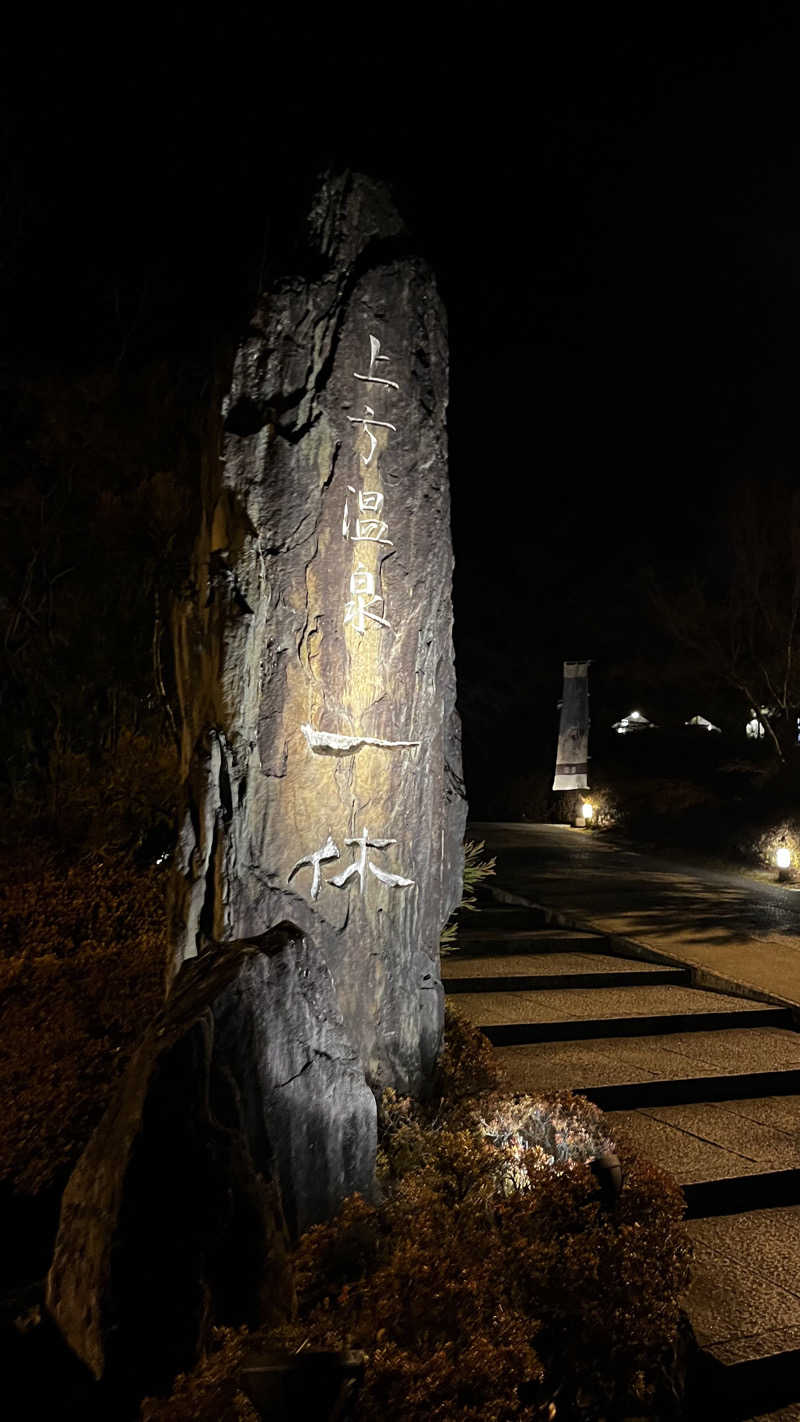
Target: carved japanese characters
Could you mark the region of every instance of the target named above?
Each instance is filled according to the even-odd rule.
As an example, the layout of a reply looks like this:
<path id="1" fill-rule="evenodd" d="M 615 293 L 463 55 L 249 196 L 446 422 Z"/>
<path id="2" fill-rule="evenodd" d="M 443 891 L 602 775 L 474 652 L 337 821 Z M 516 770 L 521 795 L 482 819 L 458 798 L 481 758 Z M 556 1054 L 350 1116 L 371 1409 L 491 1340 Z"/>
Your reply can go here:
<path id="1" fill-rule="evenodd" d="M 372 1085 L 418 1091 L 433 1066 L 441 1038 L 443 1004 L 438 955 L 440 928 L 459 898 L 464 816 L 451 634 L 451 554 L 446 454 L 447 363 L 443 313 L 430 272 L 417 255 L 384 191 L 363 179 L 344 177 L 325 184 L 306 227 L 313 250 L 303 270 L 272 281 L 235 358 L 219 447 L 205 468 L 204 523 L 192 570 L 193 593 L 176 618 L 176 646 L 184 730 L 186 812 L 181 832 L 174 912 L 177 957 L 192 956 L 207 941 L 236 942 L 288 920 L 322 948 L 345 1028 Z"/>

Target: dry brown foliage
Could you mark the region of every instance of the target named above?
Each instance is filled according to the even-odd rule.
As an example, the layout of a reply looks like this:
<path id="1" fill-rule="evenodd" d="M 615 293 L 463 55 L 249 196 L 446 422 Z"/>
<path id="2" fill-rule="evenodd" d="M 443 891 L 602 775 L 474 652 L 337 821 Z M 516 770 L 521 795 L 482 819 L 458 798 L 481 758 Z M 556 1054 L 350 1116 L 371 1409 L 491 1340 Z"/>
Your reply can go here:
<path id="1" fill-rule="evenodd" d="M 202 1360 L 190 1375 L 179 1374 L 169 1399 L 145 1399 L 141 1408 L 141 1422 L 193 1422 L 200 1418 L 212 1419 L 216 1422 L 258 1422 L 259 1414 L 239 1388 L 237 1379 L 248 1351 L 252 1350 L 252 1339 L 246 1330 L 215 1329 L 208 1356 Z"/>
<path id="2" fill-rule="evenodd" d="M 4 1130 L 0 1135 L 0 1181 L 10 1182 L 19 1193 L 35 1194 L 60 1177 L 77 1158 L 99 1118 L 113 1086 L 145 1026 L 163 1000 L 165 869 L 137 869 L 127 856 L 89 857 L 77 863 L 63 863 L 44 841 L 4 855 L 0 887 L 0 1099 Z"/>
<path id="3" fill-rule="evenodd" d="M 474 1027 L 451 1003 L 445 1002 L 445 1038 L 434 1075 L 433 1090 L 434 1103 L 443 1102 L 450 1111 L 459 1101 L 472 1099 L 481 1093 L 501 1088 L 504 1082 L 504 1075 L 488 1038 Z"/>
<path id="4" fill-rule="evenodd" d="M 613 1214 L 603 1209 L 590 1167 L 583 1162 L 530 1171 L 530 1187 L 510 1194 L 503 1189 L 497 1148 L 480 1132 L 480 1117 L 504 1100 L 478 1033 L 448 1009 L 448 1047 L 443 1055 L 435 1098 L 423 1106 L 387 1091 L 382 1099 L 378 1203 L 351 1196 L 334 1221 L 307 1231 L 294 1255 L 300 1312 L 297 1322 L 277 1335 L 251 1337 L 251 1346 L 355 1348 L 367 1354 L 366 1373 L 355 1416 L 362 1422 L 510 1422 L 515 1419 L 677 1418 L 681 1406 L 674 1390 L 680 1344 L 680 1296 L 688 1280 L 690 1245 L 681 1225 L 683 1195 L 673 1180 L 626 1151 L 624 1189 Z M 146 1422 L 210 1422 L 219 1417 L 236 1422 L 236 1376 L 244 1355 L 239 1334 L 190 1377 L 181 1379 L 171 1400 L 142 1412 Z M 583 1130 L 597 1126 L 597 1111 L 562 1092 L 553 1102 Z M 207 1401 L 207 1367 L 227 1392 Z M 447 1096 L 460 1068 L 464 1071 L 454 1095 Z"/>

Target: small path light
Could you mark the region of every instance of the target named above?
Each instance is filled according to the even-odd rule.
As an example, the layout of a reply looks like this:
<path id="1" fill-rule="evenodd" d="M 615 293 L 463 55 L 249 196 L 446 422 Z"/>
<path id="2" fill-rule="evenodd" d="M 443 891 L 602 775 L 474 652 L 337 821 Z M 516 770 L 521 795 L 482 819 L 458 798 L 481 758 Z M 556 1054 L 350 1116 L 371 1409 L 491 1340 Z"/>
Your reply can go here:
<path id="1" fill-rule="evenodd" d="M 582 810 L 582 815 L 587 828 L 593 818 L 594 812 L 594 806 L 588 801 L 583 803 Z"/>
<path id="2" fill-rule="evenodd" d="M 787 882 L 791 876 L 791 852 L 785 845 L 781 845 L 776 852 L 775 860 L 778 868 L 778 882 Z"/>

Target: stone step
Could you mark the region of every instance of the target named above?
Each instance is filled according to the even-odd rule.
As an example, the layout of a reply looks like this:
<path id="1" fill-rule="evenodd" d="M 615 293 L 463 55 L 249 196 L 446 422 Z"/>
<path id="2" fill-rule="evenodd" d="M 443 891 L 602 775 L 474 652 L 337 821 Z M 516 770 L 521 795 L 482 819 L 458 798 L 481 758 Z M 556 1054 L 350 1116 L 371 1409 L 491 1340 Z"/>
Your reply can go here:
<path id="1" fill-rule="evenodd" d="M 722 1102 L 711 1101 L 606 1113 L 609 1132 L 617 1143 L 623 1142 L 660 1167 L 670 1172 L 682 1186 L 713 1185 L 720 1181 L 741 1182 L 746 1176 L 774 1191 L 775 1181 L 766 1178 L 776 1172 L 798 1177 L 782 1184 L 797 1189 L 800 1173 L 800 1094 Z M 755 1188 L 752 1198 L 755 1203 L 760 1198 Z"/>
<path id="2" fill-rule="evenodd" d="M 444 955 L 443 962 L 449 961 L 465 952 L 475 955 L 488 955 L 503 956 L 511 950 L 515 953 L 545 953 L 553 951 L 608 952 L 606 935 L 579 932 L 574 930 L 543 928 L 494 929 L 460 929 L 458 937 L 458 948 Z"/>
<path id="3" fill-rule="evenodd" d="M 777 1207 L 800 1206 L 800 1169 L 788 1169 L 694 1182 L 682 1186 L 688 1219 L 710 1216 L 720 1216 Z"/>
<path id="4" fill-rule="evenodd" d="M 704 1102 L 732 1101 L 763 1097 L 800 1094 L 800 1069 L 780 1071 L 728 1073 L 711 1078 L 697 1077 L 624 1083 L 610 1086 L 585 1087 L 580 1090 L 605 1112 Z"/>
<path id="5" fill-rule="evenodd" d="M 654 1104 L 670 1104 L 659 1096 L 674 1091 L 680 1100 L 711 1100 L 718 1081 L 729 1080 L 734 1094 L 738 1077 L 746 1091 L 746 1077 L 755 1073 L 770 1084 L 759 1088 L 761 1095 L 778 1095 L 784 1075 L 789 1091 L 796 1091 L 800 1069 L 800 1034 L 788 1028 L 755 1026 L 750 1023 L 721 1030 L 633 1036 L 613 1040 L 604 1036 L 579 1040 L 514 1045 L 497 1048 L 495 1055 L 513 1091 L 531 1093 L 570 1089 L 587 1094 L 604 1109 L 648 1104 L 645 1094 L 650 1089 L 656 1097 Z M 634 1095 L 614 1101 L 608 1094 L 617 1089 Z M 698 1089 L 699 1095 L 684 1095 Z"/>
<path id="6" fill-rule="evenodd" d="M 714 1349 L 700 1350 L 695 1366 L 691 1400 L 687 1416 L 690 1422 L 708 1422 L 711 1418 L 723 1422 L 796 1422 L 800 1417 L 800 1404 L 788 1400 L 796 1399 L 800 1382 L 800 1348 L 787 1348 L 782 1351 L 736 1362 L 717 1357 Z M 787 1332 L 787 1340 L 794 1335 Z"/>
<path id="7" fill-rule="evenodd" d="M 681 1033 L 688 1031 L 719 1030 L 734 1026 L 746 1018 L 750 1026 L 791 1026 L 792 1020 L 789 1008 L 769 1007 L 741 998 L 675 985 L 637 986 L 617 988 L 595 987 L 589 989 L 543 990 L 532 992 L 479 992 L 459 994 L 459 1008 L 495 1045 L 572 1040 L 610 1036 Z"/>
<path id="8" fill-rule="evenodd" d="M 754 1404 L 774 1406 L 797 1397 L 800 1374 L 800 1274 L 796 1268 L 800 1252 L 800 1205 L 693 1220 L 687 1224 L 695 1249 L 694 1275 L 684 1302 L 701 1349 L 695 1388 L 693 1414 L 737 1419 L 752 1416 Z"/>
<path id="9" fill-rule="evenodd" d="M 459 927 L 464 930 L 469 929 L 494 930 L 521 929 L 535 929 L 546 925 L 546 916 L 544 912 L 527 906 L 493 905 L 470 911 L 461 911 L 458 918 Z"/>
<path id="10" fill-rule="evenodd" d="M 538 962 L 537 955 L 524 952 L 507 952 L 501 955 L 486 955 L 472 951 L 460 951 L 444 956 L 441 963 L 442 979 L 473 976 L 554 975 L 579 972 L 616 972 L 621 969 L 638 974 L 640 982 L 650 974 L 665 971 L 663 965 L 623 958 L 606 953 L 577 950 L 573 945 L 567 944 L 542 955 L 542 961 Z M 671 972 L 685 972 L 688 970 L 667 968 Z"/>
<path id="11" fill-rule="evenodd" d="M 506 954 L 501 957 L 487 957 L 466 953 L 450 955 L 442 960 L 442 980 L 447 993 L 522 991 L 552 989 L 637 986 L 646 981 L 648 986 L 668 984 L 689 984 L 689 969 L 664 967 L 652 963 L 626 959 L 599 953 L 551 952 L 532 961 L 530 956 L 523 954 Z"/>

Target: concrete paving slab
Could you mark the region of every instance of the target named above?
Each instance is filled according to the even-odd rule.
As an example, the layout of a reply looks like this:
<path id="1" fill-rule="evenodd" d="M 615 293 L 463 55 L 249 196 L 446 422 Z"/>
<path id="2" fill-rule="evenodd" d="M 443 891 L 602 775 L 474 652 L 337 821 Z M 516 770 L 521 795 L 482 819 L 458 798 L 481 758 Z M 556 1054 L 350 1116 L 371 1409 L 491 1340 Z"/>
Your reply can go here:
<path id="1" fill-rule="evenodd" d="M 598 1038 L 563 1043 L 549 1042 L 495 1048 L 495 1058 L 507 1074 L 511 1090 L 532 1092 L 618 1084 L 652 1080 L 669 1080 L 716 1075 L 725 1072 L 782 1070 L 800 1067 L 800 1035 L 784 1029 L 761 1028 L 745 1029 L 730 1028 L 721 1031 L 634 1037 L 620 1039 Z"/>
<path id="2" fill-rule="evenodd" d="M 443 981 L 460 977 L 551 976 L 555 977 L 566 974 L 633 973 L 645 980 L 648 975 L 665 971 L 660 965 L 606 955 L 570 952 L 552 952 L 544 955 L 505 954 L 501 957 L 464 953 L 449 955 L 442 958 L 441 976 Z"/>
<path id="3" fill-rule="evenodd" d="M 502 946 L 523 942 L 535 944 L 552 942 L 566 945 L 605 946 L 605 936 L 600 933 L 584 932 L 572 929 L 532 927 L 528 928 L 489 928 L 485 921 L 487 916 L 482 912 L 476 915 L 474 926 L 459 930 L 458 941 L 460 945 L 471 945 L 475 942 L 485 942 Z"/>
<path id="4" fill-rule="evenodd" d="M 708 1352 L 720 1362 L 727 1366 L 750 1362 L 756 1359 L 778 1359 L 782 1354 L 800 1351 L 800 1325 L 795 1324 L 750 1335 L 745 1335 L 720 1342 L 706 1345 Z"/>
<path id="5" fill-rule="evenodd" d="M 689 1061 L 722 1072 L 779 1070 L 800 1067 L 800 1034 L 790 1029 L 766 1025 L 753 1029 L 732 1028 L 723 1032 L 691 1033 L 672 1033 L 663 1040 L 664 1050 Z"/>
<path id="6" fill-rule="evenodd" d="M 800 1276 L 797 1269 L 797 1261 L 800 1256 L 800 1205 L 783 1208 L 754 1210 L 741 1214 L 691 1220 L 686 1227 L 693 1240 L 733 1259 L 765 1278 L 794 1293 L 800 1293 Z"/>
<path id="7" fill-rule="evenodd" d="M 796 1332 L 800 1338 L 800 1295 L 754 1272 L 741 1262 L 709 1246 L 701 1239 L 696 1241 L 693 1277 L 684 1301 L 700 1347 L 714 1346 L 715 1356 L 719 1357 L 718 1345 L 736 1342 L 737 1346 L 724 1361 L 733 1362 L 765 1355 L 776 1350 L 768 1339 L 779 1330 Z"/>
<path id="8" fill-rule="evenodd" d="M 534 1094 L 541 1091 L 572 1089 L 597 1085 L 614 1085 L 635 1081 L 660 1079 L 659 1063 L 650 1052 L 633 1053 L 633 1059 L 618 1048 L 625 1048 L 643 1039 L 625 1039 L 622 1043 L 608 1038 L 563 1043 L 549 1042 L 495 1048 L 495 1058 L 507 1076 L 509 1087 L 512 1091 Z M 647 1038 L 648 1043 L 658 1040 Z"/>
<path id="9" fill-rule="evenodd" d="M 726 1103 L 710 1103 L 607 1112 L 609 1129 L 616 1140 L 625 1139 L 640 1153 L 673 1175 L 683 1185 L 700 1181 L 729 1179 L 773 1170 L 800 1169 L 800 1144 L 789 1136 L 745 1120 L 726 1110 Z"/>
<path id="10" fill-rule="evenodd" d="M 800 1095 L 788 1095 L 784 1097 L 749 1098 L 727 1103 L 728 1109 L 748 1121 L 752 1121 L 775 1130 L 787 1133 L 800 1142 Z"/>
<path id="11" fill-rule="evenodd" d="M 537 990 L 531 992 L 459 994 L 458 1007 L 476 1024 L 486 1026 L 504 1023 L 526 1023 L 642 1017 L 667 1015 L 734 1012 L 743 1016 L 755 1011 L 763 1011 L 763 1004 L 736 997 L 673 985 L 643 987 L 571 989 L 563 991 Z"/>
<path id="12" fill-rule="evenodd" d="M 608 1113 L 609 1129 L 617 1145 L 627 1144 L 660 1168 L 669 1172 L 683 1185 L 699 1181 L 729 1179 L 760 1173 L 764 1168 L 763 1162 L 732 1152 L 711 1141 L 702 1139 L 690 1133 L 684 1133 L 642 1111 Z"/>
<path id="13" fill-rule="evenodd" d="M 736 1110 L 736 1103 L 722 1102 L 701 1102 L 689 1104 L 641 1108 L 656 1119 L 683 1134 L 687 1133 L 714 1143 L 726 1150 L 759 1162 L 764 1170 L 800 1169 L 800 1132 L 778 1129 L 774 1124 L 766 1125 Z"/>

